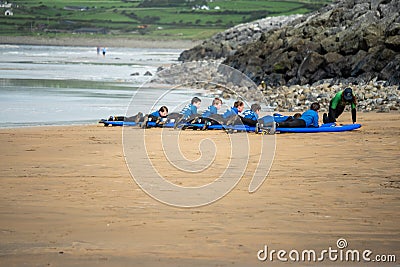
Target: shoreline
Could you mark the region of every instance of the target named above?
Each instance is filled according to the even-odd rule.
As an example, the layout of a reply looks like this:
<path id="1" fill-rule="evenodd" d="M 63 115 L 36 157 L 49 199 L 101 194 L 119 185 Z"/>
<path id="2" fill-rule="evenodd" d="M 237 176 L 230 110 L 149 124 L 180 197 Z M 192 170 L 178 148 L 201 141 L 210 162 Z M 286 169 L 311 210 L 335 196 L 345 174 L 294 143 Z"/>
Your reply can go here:
<path id="1" fill-rule="evenodd" d="M 0 44 L 15 45 L 37 45 L 60 46 L 85 46 L 118 47 L 141 48 L 154 48 L 177 49 L 189 49 L 201 43 L 203 41 L 179 40 L 151 40 L 127 38 L 118 37 L 114 38 L 97 38 L 79 37 L 75 38 L 71 37 L 57 37 L 53 38 L 47 37 L 19 36 L 0 36 Z"/>

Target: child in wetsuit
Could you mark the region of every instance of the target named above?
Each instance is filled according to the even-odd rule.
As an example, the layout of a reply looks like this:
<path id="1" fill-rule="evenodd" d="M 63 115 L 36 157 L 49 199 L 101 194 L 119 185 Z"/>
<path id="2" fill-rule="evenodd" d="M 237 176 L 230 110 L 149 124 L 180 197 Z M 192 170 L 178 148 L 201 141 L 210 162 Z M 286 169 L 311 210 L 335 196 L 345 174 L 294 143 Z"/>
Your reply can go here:
<path id="1" fill-rule="evenodd" d="M 318 120 L 319 120 L 318 111 L 320 108 L 320 104 L 318 103 L 312 103 L 309 110 L 308 110 L 302 114 L 300 118 L 294 118 L 291 120 L 284 121 L 282 122 L 276 123 L 276 127 L 279 128 L 293 128 L 314 127 L 319 127 Z"/>
<path id="2" fill-rule="evenodd" d="M 171 113 L 168 117 L 169 121 L 174 121 L 174 128 L 178 128 L 176 127 L 181 123 L 183 123 L 195 118 L 199 116 L 198 111 L 201 105 L 201 99 L 197 97 L 193 97 L 190 104 L 186 105 L 182 110 L 180 113 Z"/>
<path id="3" fill-rule="evenodd" d="M 167 117 L 168 113 L 168 109 L 166 106 L 162 106 L 159 110 L 147 115 L 143 118 L 143 121 L 141 127 L 143 128 L 147 128 L 147 125 L 149 121 L 153 121 L 158 125 L 162 125 L 167 121 L 162 119 L 164 119 Z"/>
<path id="4" fill-rule="evenodd" d="M 220 109 L 222 105 L 222 100 L 217 97 L 213 99 L 212 105 L 211 105 L 199 116 L 193 118 L 187 121 L 188 125 L 183 126 L 182 130 L 189 129 L 200 129 L 204 130 L 210 125 L 215 124 L 217 123 L 214 123 L 213 124 L 214 120 L 210 118 L 214 116 L 220 116 L 217 111 Z M 193 124 L 203 125 L 204 126 L 200 127 Z"/>

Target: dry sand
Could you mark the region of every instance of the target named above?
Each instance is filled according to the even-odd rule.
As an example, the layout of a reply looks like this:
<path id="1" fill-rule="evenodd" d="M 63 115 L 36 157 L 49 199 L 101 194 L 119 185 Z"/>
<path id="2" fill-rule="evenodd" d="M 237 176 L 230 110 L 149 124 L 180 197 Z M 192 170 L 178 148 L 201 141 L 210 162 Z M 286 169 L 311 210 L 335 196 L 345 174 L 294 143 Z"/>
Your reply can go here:
<path id="1" fill-rule="evenodd" d="M 0 180 L 0 266 L 264 266 L 271 265 L 271 261 L 259 262 L 256 253 L 266 245 L 275 250 L 310 250 L 337 249 L 336 242 L 339 238 L 346 238 L 349 249 L 372 250 L 374 254 L 392 254 L 400 257 L 400 186 L 399 147 L 400 112 L 387 114 L 360 113 L 358 117 L 364 127 L 354 132 L 306 134 L 276 134 L 276 155 L 268 178 L 256 193 L 248 194 L 247 189 L 260 152 L 256 147 L 263 135 L 249 134 L 251 147 L 250 162 L 244 176 L 232 192 L 213 204 L 198 208 L 177 208 L 161 204 L 144 193 L 132 179 L 125 163 L 122 147 L 122 128 L 95 125 L 60 127 L 38 127 L 0 130 Z M 198 150 L 190 151 L 191 146 L 204 137 L 215 138 L 223 143 L 227 135 L 221 132 L 206 132 L 184 131 L 181 136 L 181 148 L 188 158 L 198 156 Z M 177 183 L 197 184 L 199 178 L 177 173 L 160 157 L 157 167 Z M 161 129 L 150 129 L 145 131 L 152 137 L 158 137 Z M 346 263 L 325 261 L 317 264 L 343 265 Z M 348 123 L 350 113 L 344 113 L 340 119 Z M 229 155 L 225 149 L 217 147 L 222 155 Z M 218 162 L 216 172 L 225 168 Z M 394 266 L 392 262 L 381 266 Z M 302 261 L 301 265 L 310 265 Z"/>

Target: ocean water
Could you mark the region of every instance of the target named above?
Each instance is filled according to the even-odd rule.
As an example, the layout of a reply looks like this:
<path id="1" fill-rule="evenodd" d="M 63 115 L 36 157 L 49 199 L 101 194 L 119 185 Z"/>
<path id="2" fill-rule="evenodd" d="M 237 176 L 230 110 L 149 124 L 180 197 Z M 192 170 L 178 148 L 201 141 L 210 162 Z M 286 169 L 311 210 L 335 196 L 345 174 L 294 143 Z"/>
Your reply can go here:
<path id="1" fill-rule="evenodd" d="M 106 56 L 98 55 L 95 47 L 72 47 L 17 45 L 0 45 L 0 127 L 14 127 L 48 125 L 92 124 L 103 118 L 107 118 L 111 115 L 125 115 L 129 105 L 134 104 L 134 108 L 129 109 L 134 112 L 138 111 L 147 112 L 153 108 L 154 101 L 163 93 L 164 88 L 148 88 L 144 91 L 138 89 L 152 77 L 143 75 L 147 72 L 156 73 L 158 67 L 176 63 L 181 50 L 171 49 L 107 48 Z M 171 92 L 163 98 L 162 104 L 172 106 L 189 101 L 194 94 L 180 90 Z"/>

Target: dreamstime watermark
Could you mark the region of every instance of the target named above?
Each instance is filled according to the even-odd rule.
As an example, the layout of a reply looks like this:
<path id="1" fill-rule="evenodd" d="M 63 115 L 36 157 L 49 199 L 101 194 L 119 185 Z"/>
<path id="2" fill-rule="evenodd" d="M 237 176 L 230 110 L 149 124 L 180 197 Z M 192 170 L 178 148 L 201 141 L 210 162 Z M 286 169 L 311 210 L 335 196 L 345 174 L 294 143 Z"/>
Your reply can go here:
<path id="1" fill-rule="evenodd" d="M 289 251 L 285 250 L 277 250 L 273 249 L 269 250 L 268 246 L 264 244 L 264 248 L 257 252 L 257 259 L 264 262 L 268 261 L 271 262 L 275 261 L 286 262 L 321 262 L 325 261 L 340 262 L 364 262 L 387 263 L 392 263 L 396 262 L 396 255 L 392 254 L 375 254 L 369 249 L 362 250 L 352 249 L 348 249 L 348 245 L 347 240 L 343 238 L 339 238 L 336 243 L 336 247 L 329 246 L 327 249 L 317 251 L 312 249 L 310 250 L 300 250 L 293 249 Z"/>
<path id="2" fill-rule="evenodd" d="M 164 128 L 161 132 L 161 136 L 162 152 L 158 151 L 156 163 L 153 154 L 151 144 L 155 142 L 154 138 L 159 138 L 149 135 L 151 130 L 133 130 L 128 127 L 123 127 L 123 144 L 125 159 L 131 175 L 142 190 L 155 199 L 168 205 L 179 207 L 196 207 L 206 205 L 214 202 L 228 194 L 238 183 L 247 169 L 250 158 L 250 143 L 248 134 L 227 134 L 229 141 L 226 146 L 222 148 L 217 146 L 217 142 L 208 136 L 202 138 L 201 132 L 197 135 L 196 144 L 189 144 L 192 150 L 200 155 L 198 159 L 194 160 L 187 159 L 181 149 L 181 138 L 188 132 Z M 263 96 L 254 83 L 242 73 L 226 65 L 209 62 L 193 62 L 174 65 L 156 74 L 151 81 L 143 85 L 133 97 L 127 111 L 127 116 L 138 112 L 135 108 L 144 97 L 138 97 L 139 94 L 146 94 L 154 100 L 149 108 L 148 113 L 156 110 L 167 102 L 171 103 L 171 98 L 179 92 L 185 92 L 189 95 L 187 100 L 181 102 L 173 103 L 173 107 L 169 106 L 170 111 L 179 112 L 184 105 L 190 101 L 191 97 L 198 95 L 199 91 L 205 92 L 209 99 L 220 96 L 227 92 L 237 100 L 241 100 L 249 106 L 258 98 L 258 103 L 263 102 Z M 252 164 L 256 165 L 248 190 L 250 194 L 256 192 L 268 175 L 275 154 L 275 135 L 266 135 L 261 137 L 259 148 L 260 153 L 257 159 L 252 155 Z M 162 162 L 174 168 L 174 173 L 182 178 L 188 178 L 213 168 L 220 171 L 212 174 L 212 181 L 199 186 L 185 186 L 171 182 L 166 176 L 165 169 L 157 167 L 157 162 Z M 215 166 L 215 159 L 218 153 L 230 151 L 226 166 Z M 161 84 L 163 86 L 163 90 L 152 90 Z M 187 93 L 192 91 L 192 95 Z"/>

